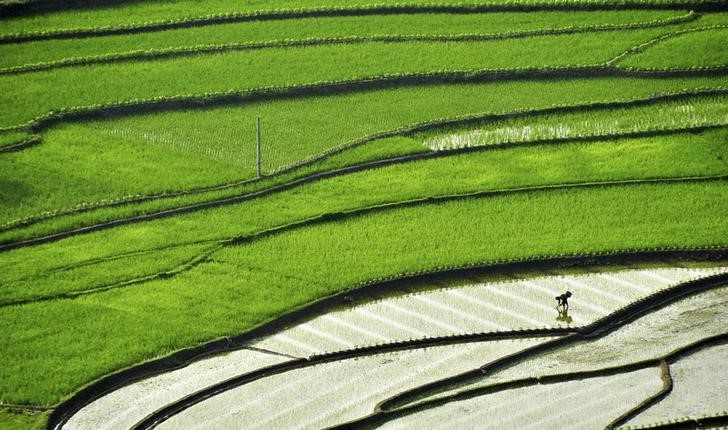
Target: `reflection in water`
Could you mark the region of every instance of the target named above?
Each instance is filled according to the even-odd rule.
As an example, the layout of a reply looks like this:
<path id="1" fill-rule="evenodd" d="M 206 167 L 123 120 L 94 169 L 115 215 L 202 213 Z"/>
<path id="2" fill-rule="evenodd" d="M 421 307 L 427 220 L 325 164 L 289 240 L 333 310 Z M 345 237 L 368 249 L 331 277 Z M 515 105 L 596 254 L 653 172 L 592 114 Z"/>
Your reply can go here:
<path id="1" fill-rule="evenodd" d="M 556 319 L 557 321 L 561 321 L 566 323 L 569 324 L 573 321 L 573 318 L 568 315 L 568 308 L 558 307 L 557 308 L 558 312 L 558 316 Z"/>

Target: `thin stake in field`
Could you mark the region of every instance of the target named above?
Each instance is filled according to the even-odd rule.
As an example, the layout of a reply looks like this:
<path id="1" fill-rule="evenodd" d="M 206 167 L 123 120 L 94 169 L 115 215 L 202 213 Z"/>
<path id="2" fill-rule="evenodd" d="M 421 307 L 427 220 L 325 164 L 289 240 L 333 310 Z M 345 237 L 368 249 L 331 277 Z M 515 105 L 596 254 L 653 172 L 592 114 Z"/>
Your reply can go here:
<path id="1" fill-rule="evenodd" d="M 257 117 L 257 176 L 259 179 L 262 175 L 261 170 L 261 119 L 259 114 Z"/>

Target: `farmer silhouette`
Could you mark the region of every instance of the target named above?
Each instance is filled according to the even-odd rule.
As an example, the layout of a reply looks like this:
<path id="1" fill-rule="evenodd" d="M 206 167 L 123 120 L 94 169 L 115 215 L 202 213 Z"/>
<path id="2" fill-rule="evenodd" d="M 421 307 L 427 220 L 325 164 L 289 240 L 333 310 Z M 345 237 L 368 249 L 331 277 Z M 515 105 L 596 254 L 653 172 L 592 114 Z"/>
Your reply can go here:
<path id="1" fill-rule="evenodd" d="M 569 290 L 564 293 L 554 298 L 557 300 L 557 309 L 559 314 L 556 320 L 566 322 L 564 323 L 570 324 L 573 320 L 568 314 L 568 299 L 573 295 Z"/>
<path id="2" fill-rule="evenodd" d="M 568 304 L 568 300 L 572 295 L 571 291 L 567 291 L 567 292 L 554 298 L 557 300 L 557 308 L 560 308 L 567 312 L 569 306 Z"/>

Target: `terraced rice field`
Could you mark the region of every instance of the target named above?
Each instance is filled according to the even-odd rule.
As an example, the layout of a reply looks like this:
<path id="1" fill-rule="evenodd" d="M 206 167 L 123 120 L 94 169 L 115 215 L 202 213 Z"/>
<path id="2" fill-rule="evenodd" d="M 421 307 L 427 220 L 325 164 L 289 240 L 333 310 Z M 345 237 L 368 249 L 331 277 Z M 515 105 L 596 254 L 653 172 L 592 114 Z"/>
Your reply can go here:
<path id="1" fill-rule="evenodd" d="M 491 0 L 439 1 L 281 0 L 274 2 L 0 0 L 0 306 L 0 429 L 377 428 L 660 428 L 728 425 L 728 380 L 724 379 L 728 336 L 728 119 L 728 3 L 722 0 Z M 571 291 L 568 311 L 554 299 Z"/>

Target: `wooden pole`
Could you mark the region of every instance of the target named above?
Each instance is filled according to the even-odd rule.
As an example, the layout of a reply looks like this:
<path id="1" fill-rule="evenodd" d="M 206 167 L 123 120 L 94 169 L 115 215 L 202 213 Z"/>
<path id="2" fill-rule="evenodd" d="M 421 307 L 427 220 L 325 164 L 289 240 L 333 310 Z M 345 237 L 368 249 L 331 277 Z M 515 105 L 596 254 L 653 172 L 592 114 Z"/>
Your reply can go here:
<path id="1" fill-rule="evenodd" d="M 261 119 L 259 114 L 257 117 L 257 176 L 259 179 L 262 175 L 261 168 Z"/>

